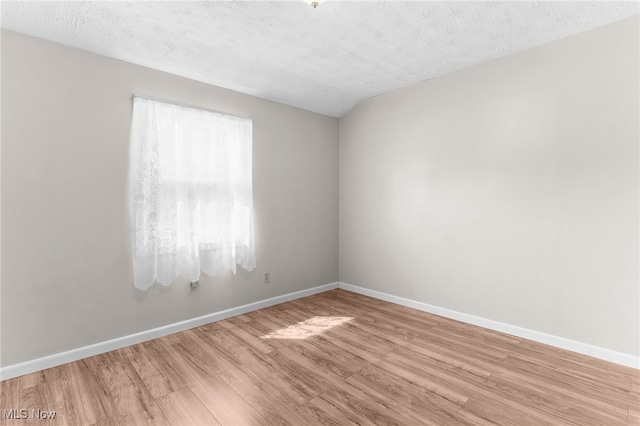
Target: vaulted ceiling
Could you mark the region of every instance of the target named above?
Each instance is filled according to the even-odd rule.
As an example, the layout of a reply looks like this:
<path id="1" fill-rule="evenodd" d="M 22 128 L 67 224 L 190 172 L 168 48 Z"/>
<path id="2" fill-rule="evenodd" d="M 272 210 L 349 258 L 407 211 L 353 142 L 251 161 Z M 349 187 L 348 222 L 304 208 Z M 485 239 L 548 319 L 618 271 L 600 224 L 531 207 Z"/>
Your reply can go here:
<path id="1" fill-rule="evenodd" d="M 271 1 L 55 1 L 49 2 L 3 1 L 1 5 L 2 27 L 90 51 L 339 118 L 364 99 L 567 36 L 639 13 L 639 2 L 547 2 L 515 1 L 511 2 L 383 1 L 346 1 L 330 0 L 315 9 L 301 0 Z"/>

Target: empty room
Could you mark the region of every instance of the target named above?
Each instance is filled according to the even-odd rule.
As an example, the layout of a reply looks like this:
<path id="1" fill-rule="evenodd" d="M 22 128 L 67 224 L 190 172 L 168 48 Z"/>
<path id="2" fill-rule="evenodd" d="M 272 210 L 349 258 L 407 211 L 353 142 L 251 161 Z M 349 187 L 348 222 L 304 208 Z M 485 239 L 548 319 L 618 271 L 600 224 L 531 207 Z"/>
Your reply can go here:
<path id="1" fill-rule="evenodd" d="M 437 1 L 1 1 L 0 6 L 1 149 L 0 154 L 0 425 L 373 425 L 640 425 L 640 2 Z"/>

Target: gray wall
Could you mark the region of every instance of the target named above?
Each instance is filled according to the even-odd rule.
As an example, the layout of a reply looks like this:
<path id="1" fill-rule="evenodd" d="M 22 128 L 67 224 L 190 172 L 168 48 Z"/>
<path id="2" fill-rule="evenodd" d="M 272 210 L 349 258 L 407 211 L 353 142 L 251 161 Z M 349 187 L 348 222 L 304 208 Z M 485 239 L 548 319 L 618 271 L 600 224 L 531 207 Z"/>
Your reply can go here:
<path id="1" fill-rule="evenodd" d="M 364 102 L 340 120 L 340 281 L 469 314 L 639 356 L 639 155 L 638 16 L 378 97 Z"/>
<path id="2" fill-rule="evenodd" d="M 337 281 L 338 265 L 338 120 L 82 51 L 7 31 L 2 31 L 2 274 L 1 279 L 2 367 L 169 324 L 259 300 Z M 164 288 L 156 285 L 146 293 L 135 290 L 132 283 L 128 189 L 129 137 L 132 93 L 143 94 L 254 118 L 254 196 L 257 270 L 202 278 L 200 287 L 192 293 L 186 281 Z M 262 284 L 262 272 L 271 271 L 271 285 Z"/>

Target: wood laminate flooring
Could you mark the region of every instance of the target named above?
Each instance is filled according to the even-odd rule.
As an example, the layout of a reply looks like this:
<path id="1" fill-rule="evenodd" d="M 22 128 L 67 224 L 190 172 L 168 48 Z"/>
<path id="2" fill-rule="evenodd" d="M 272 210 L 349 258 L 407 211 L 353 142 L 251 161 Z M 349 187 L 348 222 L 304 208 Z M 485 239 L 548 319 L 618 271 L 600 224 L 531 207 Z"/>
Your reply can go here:
<path id="1" fill-rule="evenodd" d="M 1 382 L 2 424 L 134 425 L 139 424 L 184 425 L 350 425 L 394 424 L 411 425 L 477 425 L 500 424 L 523 425 L 640 425 L 640 371 L 345 291 L 333 290 L 46 370 Z M 27 409 L 27 420 L 5 420 L 5 409 Z M 57 412 L 54 419 L 42 420 L 33 418 L 33 409 Z"/>

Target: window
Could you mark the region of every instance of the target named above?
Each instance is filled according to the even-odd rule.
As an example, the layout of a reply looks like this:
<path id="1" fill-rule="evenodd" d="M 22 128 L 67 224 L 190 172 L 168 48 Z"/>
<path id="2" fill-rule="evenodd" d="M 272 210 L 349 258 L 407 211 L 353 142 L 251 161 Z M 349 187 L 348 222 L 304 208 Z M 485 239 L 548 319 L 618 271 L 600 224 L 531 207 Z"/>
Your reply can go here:
<path id="1" fill-rule="evenodd" d="M 156 281 L 166 286 L 182 274 L 192 281 L 199 279 L 201 270 L 209 275 L 229 269 L 236 273 L 236 263 L 249 271 L 255 268 L 253 220 L 252 167 L 252 120 L 165 102 L 134 96 L 132 132 L 133 188 L 132 194 L 134 245 L 133 250 L 134 284 L 139 289 L 147 289 Z"/>

